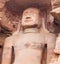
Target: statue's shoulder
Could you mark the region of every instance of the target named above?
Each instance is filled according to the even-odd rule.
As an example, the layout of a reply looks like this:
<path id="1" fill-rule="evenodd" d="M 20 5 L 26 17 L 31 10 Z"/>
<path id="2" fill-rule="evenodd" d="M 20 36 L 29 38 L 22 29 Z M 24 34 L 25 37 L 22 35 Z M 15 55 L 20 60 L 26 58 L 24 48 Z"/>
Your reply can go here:
<path id="1" fill-rule="evenodd" d="M 4 45 L 8 47 L 14 46 L 13 45 L 14 41 L 13 43 L 13 38 L 14 37 L 10 36 L 6 38 L 4 42 Z"/>
<path id="2" fill-rule="evenodd" d="M 5 43 L 6 45 L 7 46 L 11 46 L 9 47 L 14 46 L 15 42 L 21 37 L 22 33 L 18 32 L 20 33 L 13 34 L 5 39 L 4 45 Z"/>
<path id="3" fill-rule="evenodd" d="M 59 40 L 60 42 L 60 33 L 59 33 L 56 39 L 57 40 Z"/>
<path id="4" fill-rule="evenodd" d="M 46 34 L 47 36 L 53 38 L 51 37 L 56 37 L 56 35 L 52 33 L 48 33 Z"/>
<path id="5" fill-rule="evenodd" d="M 5 41 L 12 41 L 14 39 L 12 38 L 14 37 L 10 36 L 6 38 Z"/>
<path id="6" fill-rule="evenodd" d="M 15 43 L 18 39 L 21 39 L 24 34 L 22 34 L 24 33 L 20 31 L 20 32 L 13 34 L 11 37 Z"/>
<path id="7" fill-rule="evenodd" d="M 48 33 L 47 35 L 46 33 L 46 38 L 47 42 L 55 42 L 56 40 L 56 35 L 52 33 Z"/>

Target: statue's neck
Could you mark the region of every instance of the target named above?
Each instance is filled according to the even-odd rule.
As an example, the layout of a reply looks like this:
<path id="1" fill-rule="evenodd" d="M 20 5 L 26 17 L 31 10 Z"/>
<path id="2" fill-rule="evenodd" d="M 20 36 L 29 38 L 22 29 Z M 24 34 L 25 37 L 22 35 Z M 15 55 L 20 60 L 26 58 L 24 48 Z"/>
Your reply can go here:
<path id="1" fill-rule="evenodd" d="M 51 33 L 46 29 L 45 24 L 45 22 L 43 20 L 42 25 L 40 28 L 41 29 L 35 28 L 37 27 L 25 28 L 24 31 L 26 33 L 38 33 L 36 32 L 45 33 Z"/>
<path id="2" fill-rule="evenodd" d="M 39 29 L 37 28 L 28 28 L 24 29 L 24 32 L 27 33 L 38 33 L 39 31 Z"/>

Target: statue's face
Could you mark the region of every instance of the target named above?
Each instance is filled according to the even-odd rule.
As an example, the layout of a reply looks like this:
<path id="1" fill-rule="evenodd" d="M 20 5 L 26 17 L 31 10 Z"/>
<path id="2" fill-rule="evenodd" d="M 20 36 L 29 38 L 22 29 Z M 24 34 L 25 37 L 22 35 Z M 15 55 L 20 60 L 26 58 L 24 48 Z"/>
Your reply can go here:
<path id="1" fill-rule="evenodd" d="M 29 26 L 38 25 L 39 23 L 39 13 L 40 11 L 38 9 L 34 8 L 30 8 L 26 9 L 23 13 L 22 20 L 22 26 Z"/>

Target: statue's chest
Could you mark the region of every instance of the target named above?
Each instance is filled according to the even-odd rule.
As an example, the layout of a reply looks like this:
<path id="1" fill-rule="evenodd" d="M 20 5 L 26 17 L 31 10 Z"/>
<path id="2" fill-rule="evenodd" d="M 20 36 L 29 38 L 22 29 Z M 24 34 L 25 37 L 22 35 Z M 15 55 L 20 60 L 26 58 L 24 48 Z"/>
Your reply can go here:
<path id="1" fill-rule="evenodd" d="M 22 36 L 15 40 L 15 42 L 14 47 L 20 49 L 32 47 L 33 48 L 37 47 L 41 47 L 41 46 L 44 42 L 44 38 L 41 34 L 40 36 L 40 33 L 26 33 L 28 34 L 23 34 Z"/>

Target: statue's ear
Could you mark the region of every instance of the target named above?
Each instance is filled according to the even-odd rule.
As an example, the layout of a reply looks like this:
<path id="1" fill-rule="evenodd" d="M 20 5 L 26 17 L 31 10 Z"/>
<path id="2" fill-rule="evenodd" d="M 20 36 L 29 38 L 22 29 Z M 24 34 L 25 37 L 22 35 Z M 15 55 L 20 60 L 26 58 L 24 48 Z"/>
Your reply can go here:
<path id="1" fill-rule="evenodd" d="M 21 29 L 21 21 L 19 21 L 18 24 L 17 28 L 15 32 L 13 32 L 13 35 L 15 35 L 19 33 Z"/>
<path id="2" fill-rule="evenodd" d="M 21 25 L 21 20 L 19 20 L 17 28 L 17 31 L 20 31 Z"/>

